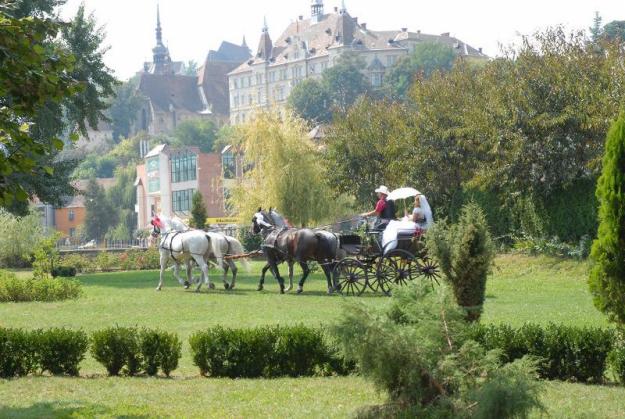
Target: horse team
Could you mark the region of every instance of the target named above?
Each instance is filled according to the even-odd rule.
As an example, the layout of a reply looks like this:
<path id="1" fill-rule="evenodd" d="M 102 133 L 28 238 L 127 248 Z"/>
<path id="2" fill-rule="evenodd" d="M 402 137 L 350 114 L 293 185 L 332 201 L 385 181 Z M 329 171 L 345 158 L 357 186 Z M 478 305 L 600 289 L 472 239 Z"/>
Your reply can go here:
<path id="1" fill-rule="evenodd" d="M 267 264 L 263 267 L 258 289 L 263 291 L 266 272 L 270 271 L 278 282 L 281 294 L 293 288 L 293 270 L 296 263 L 303 269 L 303 275 L 298 284 L 297 293 L 303 292 L 303 286 L 310 273 L 309 262 L 315 262 L 321 266 L 327 280 L 328 294 L 338 290 L 333 272 L 336 262 L 346 256 L 340 246 L 339 238 L 333 233 L 321 230 L 299 229 L 289 227 L 285 219 L 274 210 L 264 211 L 260 208 L 253 217 L 251 231 L 255 234 L 259 234 L 263 237 L 262 248 Z M 159 249 L 160 257 L 160 276 L 157 290 L 162 290 L 164 273 L 168 265 L 173 262 L 174 275 L 180 284 L 188 288 L 192 282 L 192 268 L 194 263 L 198 265 L 202 272 L 202 277 L 198 282 L 195 292 L 199 292 L 203 283 L 214 289 L 208 274 L 208 263 L 214 263 L 223 270 L 223 280 L 225 289 L 233 289 L 236 284 L 237 267 L 234 262 L 235 257 L 246 264 L 244 249 L 238 239 L 219 233 L 206 232 L 199 230 L 190 230 L 179 220 L 161 216 L 152 218 L 152 237 L 160 237 Z M 289 288 L 285 287 L 285 280 L 280 274 L 278 266 L 283 263 L 287 263 L 289 271 Z M 181 266 L 186 268 L 186 279 L 180 278 L 179 273 Z M 233 277 L 231 283 L 227 282 L 228 270 L 232 270 Z"/>

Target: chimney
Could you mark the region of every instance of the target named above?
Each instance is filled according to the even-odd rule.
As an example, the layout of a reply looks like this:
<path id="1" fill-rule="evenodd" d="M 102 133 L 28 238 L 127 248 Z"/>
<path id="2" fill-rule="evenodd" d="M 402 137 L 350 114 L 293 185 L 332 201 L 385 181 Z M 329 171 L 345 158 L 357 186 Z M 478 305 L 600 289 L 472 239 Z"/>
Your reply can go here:
<path id="1" fill-rule="evenodd" d="M 421 34 L 421 30 L 419 28 L 417 31 L 417 34 Z"/>
<path id="2" fill-rule="evenodd" d="M 353 19 L 356 25 L 358 25 L 358 17 L 353 17 Z"/>
<path id="3" fill-rule="evenodd" d="M 298 17 L 301 22 L 303 19 L 303 15 L 299 15 L 299 17 Z"/>
<path id="4" fill-rule="evenodd" d="M 338 13 L 338 8 L 336 5 L 334 8 L 334 12 L 337 13 Z"/>
<path id="5" fill-rule="evenodd" d="M 367 29 L 367 23 L 362 23 L 361 25 L 362 29 L 366 31 Z"/>
<path id="6" fill-rule="evenodd" d="M 406 28 L 401 28 L 402 33 L 403 32 L 407 32 L 408 29 Z"/>
<path id="7" fill-rule="evenodd" d="M 442 33 L 441 36 L 444 37 L 448 37 L 450 36 L 450 32 L 444 32 L 446 33 Z"/>
<path id="8" fill-rule="evenodd" d="M 478 50 L 480 54 L 483 53 L 483 48 L 481 47 L 479 47 Z"/>

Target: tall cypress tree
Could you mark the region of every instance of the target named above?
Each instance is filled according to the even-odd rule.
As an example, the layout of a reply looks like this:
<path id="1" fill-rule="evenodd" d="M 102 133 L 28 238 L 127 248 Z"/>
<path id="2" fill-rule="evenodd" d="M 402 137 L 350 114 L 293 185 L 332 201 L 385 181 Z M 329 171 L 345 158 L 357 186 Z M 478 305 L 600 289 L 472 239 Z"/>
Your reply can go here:
<path id="1" fill-rule="evenodd" d="M 616 321 L 621 325 L 625 324 L 625 114 L 621 114 L 620 118 L 611 127 L 606 142 L 602 173 L 598 182 L 596 194 L 600 204 L 598 237 L 593 244 L 591 255 L 592 267 L 589 282 L 595 305 L 599 310 L 607 314 L 612 321 Z"/>
<path id="2" fill-rule="evenodd" d="M 196 191 L 193 195 L 192 200 L 192 204 L 191 211 L 193 226 L 198 229 L 204 229 L 206 225 L 207 211 L 203 198 L 199 191 Z"/>

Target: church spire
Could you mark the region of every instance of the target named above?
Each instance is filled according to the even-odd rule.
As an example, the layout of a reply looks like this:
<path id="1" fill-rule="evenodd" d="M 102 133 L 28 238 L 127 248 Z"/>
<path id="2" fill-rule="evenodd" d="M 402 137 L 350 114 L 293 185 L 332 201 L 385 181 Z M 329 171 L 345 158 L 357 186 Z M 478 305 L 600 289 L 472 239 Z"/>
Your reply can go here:
<path id="1" fill-rule="evenodd" d="M 162 40 L 162 31 L 160 17 L 160 6 L 158 2 L 157 4 L 157 19 L 156 36 L 157 46 L 163 45 Z"/>
<path id="2" fill-rule="evenodd" d="M 344 14 L 348 12 L 347 11 L 345 0 L 342 0 L 342 6 L 341 4 L 340 14 Z"/>
<path id="3" fill-rule="evenodd" d="M 317 23 L 321 21 L 324 14 L 324 7 L 323 0 L 312 0 L 311 9 L 311 16 L 313 23 Z"/>

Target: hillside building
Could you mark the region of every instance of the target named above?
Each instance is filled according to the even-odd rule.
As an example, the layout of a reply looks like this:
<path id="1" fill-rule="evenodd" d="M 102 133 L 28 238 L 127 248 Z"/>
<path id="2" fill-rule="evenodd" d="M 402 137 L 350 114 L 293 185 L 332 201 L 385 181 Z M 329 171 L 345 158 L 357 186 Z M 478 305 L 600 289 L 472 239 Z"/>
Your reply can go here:
<path id="1" fill-rule="evenodd" d="M 267 109 L 284 106 L 293 87 L 306 78 L 319 78 L 324 70 L 333 66 L 342 52 L 352 51 L 364 59 L 365 65 L 362 69 L 372 86 L 377 87 L 382 85 L 386 71 L 402 57 L 412 52 L 420 42 L 438 42 L 451 46 L 458 56 L 474 59 L 487 59 L 482 51 L 474 48 L 447 33 L 439 35 L 430 35 L 419 32 L 409 32 L 407 28 L 396 30 L 378 31 L 369 29 L 367 24 L 350 15 L 344 3 L 329 13 L 325 13 L 323 0 L 312 0 L 310 18 L 300 17 L 289 25 L 275 42 L 271 38 L 266 20 L 262 30 L 259 43 L 254 56 L 229 73 L 230 111 L 230 123 L 235 124 L 246 122 L 257 109 Z"/>

